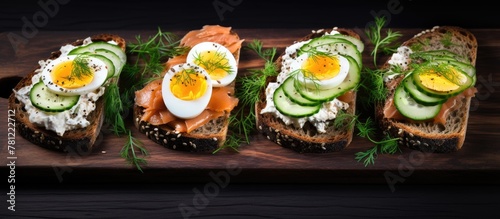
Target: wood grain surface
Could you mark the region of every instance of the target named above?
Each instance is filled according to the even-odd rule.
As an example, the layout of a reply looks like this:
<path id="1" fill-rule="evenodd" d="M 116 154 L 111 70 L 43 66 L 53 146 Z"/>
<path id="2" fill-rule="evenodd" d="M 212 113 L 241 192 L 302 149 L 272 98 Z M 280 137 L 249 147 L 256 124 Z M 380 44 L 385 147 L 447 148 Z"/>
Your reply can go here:
<path id="1" fill-rule="evenodd" d="M 500 29 L 470 29 L 476 36 L 479 44 L 477 61 L 478 93 L 473 102 L 465 144 L 460 151 L 447 154 L 431 154 L 418 152 L 403 148 L 401 152 L 393 155 L 379 155 L 374 164 L 366 167 L 354 159 L 354 153 L 370 149 L 373 145 L 365 139 L 355 136 L 351 144 L 343 151 L 324 154 L 300 154 L 281 147 L 269 141 L 259 134 L 253 136 L 249 145 L 243 144 L 238 152 L 228 150 L 213 154 L 186 153 L 167 149 L 149 140 L 132 126 L 131 117 L 127 117 L 134 136 L 142 141 L 151 155 L 146 158 L 148 162 L 143 174 L 120 158 L 119 152 L 125 142 L 122 138 L 103 132 L 93 152 L 83 156 L 72 153 L 62 153 L 50 151 L 32 144 L 16 135 L 15 155 L 8 155 L 6 143 L 7 127 L 0 128 L 1 144 L 0 159 L 4 163 L 8 163 L 7 157 L 15 156 L 19 182 L 35 180 L 40 183 L 81 182 L 202 182 L 213 180 L 213 175 L 229 173 L 232 182 L 255 183 L 327 183 L 387 184 L 389 175 L 398 180 L 398 184 L 438 184 L 442 183 L 461 184 L 475 183 L 496 184 L 500 183 L 500 110 L 500 97 L 496 94 L 500 88 L 498 61 L 500 48 Z M 25 46 L 14 49 L 6 32 L 0 34 L 0 78 L 3 91 L 0 101 L 0 121 L 7 121 L 8 113 L 6 99 L 15 80 L 7 80 L 12 77 L 22 77 L 34 68 L 38 60 L 48 57 L 51 51 L 58 50 L 61 45 L 103 31 L 40 31 L 37 35 L 30 39 Z M 295 40 L 309 33 L 310 29 L 234 29 L 247 43 L 258 38 L 267 47 L 277 47 L 279 53 Z M 239 71 L 244 73 L 253 68 L 262 68 L 263 62 L 250 51 L 242 50 Z M 133 41 L 137 35 L 148 36 L 157 30 L 117 30 L 108 32 L 122 35 L 127 41 Z M 402 33 L 407 37 L 411 37 L 422 29 L 393 29 Z M 368 46 L 364 54 L 364 63 L 372 63 L 367 51 L 372 49 Z M 186 32 L 173 30 L 177 34 L 182 35 Z M 8 167 L 4 165 L 0 168 L 6 171 Z"/>

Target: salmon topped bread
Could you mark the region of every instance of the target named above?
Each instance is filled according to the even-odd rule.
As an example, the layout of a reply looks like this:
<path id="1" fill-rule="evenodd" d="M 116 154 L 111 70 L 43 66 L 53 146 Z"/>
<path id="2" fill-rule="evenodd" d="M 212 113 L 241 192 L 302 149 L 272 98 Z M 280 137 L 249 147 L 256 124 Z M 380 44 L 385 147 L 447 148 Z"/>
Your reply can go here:
<path id="1" fill-rule="evenodd" d="M 241 46 L 243 41 L 231 28 L 217 25 L 205 25 L 202 29 L 189 31 L 180 41 L 180 46 L 188 48 L 187 53 L 170 58 L 165 64 L 165 69 L 161 79 L 154 80 L 141 89 L 135 92 L 134 119 L 137 128 L 155 142 L 171 149 L 195 152 L 209 152 L 215 150 L 225 142 L 229 121 L 230 112 L 238 105 L 238 100 L 234 95 L 235 78 L 238 72 L 238 64 Z"/>
<path id="2" fill-rule="evenodd" d="M 464 144 L 466 133 L 471 99 L 477 91 L 475 87 L 476 77 L 476 71 L 475 66 L 478 46 L 475 36 L 468 30 L 453 26 L 437 26 L 420 33 L 403 43 L 393 55 L 388 59 L 383 67 L 386 71 L 385 84 L 389 94 L 383 103 L 376 105 L 376 113 L 383 130 L 392 137 L 400 139 L 399 143 L 412 149 L 430 152 L 450 152 L 459 150 Z"/>

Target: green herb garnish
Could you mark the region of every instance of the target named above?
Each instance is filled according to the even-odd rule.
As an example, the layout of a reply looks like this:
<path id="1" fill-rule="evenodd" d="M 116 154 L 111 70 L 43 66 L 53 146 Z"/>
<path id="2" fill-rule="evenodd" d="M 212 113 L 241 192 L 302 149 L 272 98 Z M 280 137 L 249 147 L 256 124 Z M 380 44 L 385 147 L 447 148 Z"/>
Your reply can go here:
<path id="1" fill-rule="evenodd" d="M 248 144 L 250 141 L 249 137 L 253 130 L 255 130 L 256 123 L 255 105 L 259 100 L 260 91 L 266 86 L 266 77 L 275 76 L 278 74 L 277 67 L 273 62 L 276 52 L 276 48 L 267 49 L 263 49 L 262 43 L 258 40 L 254 40 L 244 48 L 255 52 L 260 57 L 266 61 L 263 69 L 250 69 L 249 74 L 243 77 L 237 77 L 236 82 L 237 84 L 235 93 L 239 100 L 238 107 L 230 117 L 230 129 L 232 134 L 227 136 L 229 137 L 224 144 L 218 151 L 223 148 L 231 148 L 237 151 L 240 143 L 244 141 Z"/>
<path id="2" fill-rule="evenodd" d="M 386 21 L 385 17 L 375 17 L 375 25 L 370 25 L 365 32 L 368 38 L 374 46 L 374 48 L 371 53 L 373 57 L 374 66 L 377 67 L 377 55 L 379 52 L 379 50 L 386 54 L 394 52 L 398 46 L 394 44 L 402 35 L 398 32 L 393 32 L 390 28 L 386 32 L 386 36 L 382 38 L 382 29 L 385 25 Z"/>
<path id="3" fill-rule="evenodd" d="M 401 139 L 397 138 L 392 138 L 387 135 L 380 141 L 373 139 L 376 130 L 375 125 L 369 117 L 364 123 L 359 121 L 356 122 L 356 126 L 358 130 L 358 136 L 366 138 L 370 141 L 376 145 L 364 152 L 357 152 L 355 155 L 355 159 L 359 162 L 363 162 L 366 167 L 371 164 L 373 165 L 377 157 L 379 152 L 382 154 L 393 154 L 400 150 L 399 149 L 397 141 Z"/>
<path id="4" fill-rule="evenodd" d="M 137 139 L 133 137 L 129 129 L 127 135 L 127 140 L 125 144 L 122 148 L 120 152 L 121 157 L 126 159 L 125 160 L 130 164 L 131 164 L 135 165 L 138 170 L 142 172 L 143 172 L 141 165 L 146 165 L 147 161 L 144 157 L 144 156 L 148 156 L 149 154 L 145 148 L 143 147 L 143 143 Z M 143 157 L 138 157 L 136 153 L 139 151 Z"/>
<path id="5" fill-rule="evenodd" d="M 88 56 L 80 54 L 74 58 L 74 59 L 72 63 L 73 64 L 69 78 L 69 82 L 70 80 L 71 82 L 73 77 L 79 79 L 83 78 L 84 77 L 92 76 L 94 72 L 92 68 L 89 65 Z"/>
<path id="6" fill-rule="evenodd" d="M 218 70 L 226 72 L 231 75 L 234 71 L 231 67 L 227 58 L 224 52 L 214 51 L 209 51 L 212 52 L 216 52 L 209 58 L 204 58 L 201 53 L 196 53 L 195 56 L 194 63 L 198 65 L 206 70 L 210 73 L 215 71 Z M 206 55 L 208 54 L 203 54 Z"/>
<path id="7" fill-rule="evenodd" d="M 362 68 L 362 80 L 358 95 L 360 104 L 365 110 L 369 111 L 368 115 L 362 123 L 359 117 L 356 117 L 356 127 L 358 131 L 358 136 L 368 139 L 375 146 L 365 151 L 355 153 L 355 159 L 359 162 L 363 162 L 365 166 L 375 163 L 378 154 L 393 154 L 399 151 L 398 142 L 399 138 L 392 138 L 388 135 L 376 135 L 376 127 L 371 117 L 374 116 L 373 107 L 378 107 L 385 102 L 389 94 L 384 79 L 385 77 L 392 74 L 406 74 L 408 71 L 403 70 L 401 66 L 395 66 L 391 65 L 388 69 L 377 69 L 377 55 L 381 52 L 387 54 L 396 52 L 398 45 L 394 44 L 402 35 L 398 32 L 394 32 L 389 29 L 386 32 L 386 36 L 382 38 L 382 30 L 386 21 L 384 17 L 376 17 L 374 24 L 368 28 L 365 32 L 374 47 L 371 53 L 373 57 L 374 69 L 368 67 Z"/>
<path id="8" fill-rule="evenodd" d="M 143 172 L 141 166 L 147 164 L 145 157 L 149 155 L 148 151 L 139 140 L 133 136 L 130 130 L 126 127 L 123 119 L 127 117 L 134 103 L 135 91 L 140 89 L 147 83 L 158 78 L 164 70 L 164 64 L 168 58 L 177 55 L 183 54 L 188 50 L 184 47 L 180 47 L 178 38 L 173 34 L 169 32 L 162 32 L 159 27 L 157 32 L 153 37 L 149 37 L 146 41 L 142 40 L 141 36 L 136 36 L 137 43 L 128 43 L 126 51 L 128 57 L 134 57 L 136 61 L 130 61 L 124 66 L 120 75 L 120 86 L 116 83 L 110 83 L 107 88 L 104 98 L 106 103 L 105 112 L 106 123 L 110 125 L 112 132 L 117 135 L 126 135 L 126 141 L 120 152 L 121 157 L 125 159 L 127 163 L 133 164 L 139 171 Z"/>

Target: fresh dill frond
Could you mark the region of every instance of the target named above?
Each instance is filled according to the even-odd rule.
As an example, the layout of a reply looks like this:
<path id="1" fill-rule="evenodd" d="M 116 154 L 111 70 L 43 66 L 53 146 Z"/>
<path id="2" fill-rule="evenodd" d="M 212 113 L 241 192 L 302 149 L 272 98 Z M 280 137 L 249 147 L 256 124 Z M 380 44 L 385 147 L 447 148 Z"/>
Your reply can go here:
<path id="1" fill-rule="evenodd" d="M 127 135 L 126 141 L 120 152 L 121 156 L 129 163 L 134 165 L 142 172 L 141 164 L 146 166 L 147 162 L 145 158 L 148 154 L 147 150 L 139 139 L 133 137 L 130 130 L 126 127 L 123 118 L 127 117 L 126 113 L 130 112 L 134 103 L 135 91 L 140 89 L 148 82 L 159 78 L 164 69 L 164 63 L 171 57 L 178 55 L 185 54 L 188 48 L 179 46 L 180 42 L 179 38 L 175 34 L 168 32 L 164 32 L 158 27 L 158 32 L 153 36 L 144 41 L 140 35 L 136 36 L 136 42 L 131 42 L 127 43 L 126 53 L 129 60 L 123 67 L 120 76 L 119 84 L 120 90 L 117 83 L 109 83 L 105 96 L 106 102 L 106 121 L 110 126 L 113 133 L 117 135 Z"/>
<path id="2" fill-rule="evenodd" d="M 355 155 L 355 159 L 359 162 L 363 162 L 366 167 L 371 164 L 373 165 L 379 153 L 384 154 L 393 154 L 400 150 L 398 144 L 399 138 L 392 138 L 388 135 L 385 135 L 383 139 L 379 141 L 375 140 L 373 137 L 376 131 L 375 124 L 370 117 L 364 122 L 356 121 L 356 126 L 358 130 L 358 136 L 362 137 L 367 139 L 376 145 L 366 151 L 362 152 L 357 152 Z"/>
<path id="3" fill-rule="evenodd" d="M 238 150 L 240 145 L 243 140 L 237 135 L 236 135 L 231 134 L 226 136 L 226 139 L 223 145 L 212 152 L 212 154 L 214 154 L 224 149 L 228 148 L 232 149 L 236 152 L 239 152 L 239 150 Z"/>
<path id="4" fill-rule="evenodd" d="M 233 112 L 230 117 L 230 126 L 231 134 L 227 136 L 228 140 L 224 143 L 223 148 L 231 148 L 237 151 L 237 149 L 242 141 L 249 143 L 250 134 L 255 130 L 256 124 L 255 104 L 259 101 L 260 93 L 265 87 L 267 77 L 278 75 L 277 66 L 273 63 L 276 52 L 276 48 L 264 49 L 261 41 L 254 39 L 253 41 L 243 48 L 253 51 L 260 57 L 265 60 L 264 68 L 260 69 L 248 69 L 249 74 L 245 76 L 236 78 L 236 85 L 237 83 L 235 94 L 239 101 L 237 108 Z"/>
<path id="5" fill-rule="evenodd" d="M 398 32 L 395 32 L 390 29 L 386 30 L 386 36 L 382 38 L 382 29 L 385 25 L 386 21 L 385 17 L 376 17 L 375 20 L 374 25 L 369 25 L 367 30 L 364 31 L 370 41 L 374 46 L 374 48 L 371 53 L 373 57 L 373 61 L 375 68 L 377 65 L 377 55 L 380 51 L 384 53 L 391 53 L 396 50 L 398 46 L 394 44 L 403 35 Z"/>
<path id="6" fill-rule="evenodd" d="M 339 110 L 337 113 L 336 117 L 333 121 L 333 125 L 335 129 L 341 129 L 345 127 L 348 127 L 348 130 L 351 130 L 357 119 L 357 115 L 349 113 L 348 113 L 344 110 Z"/>
<path id="7" fill-rule="evenodd" d="M 225 72 L 227 72 L 227 74 L 231 74 L 234 73 L 234 69 L 232 69 L 231 65 L 230 65 L 225 53 L 223 52 L 215 51 L 215 52 L 211 58 L 203 58 L 203 55 L 200 53 L 196 53 L 194 57 L 194 63 L 198 65 L 206 70 L 210 73 L 215 71 L 218 70 Z"/>
<path id="8" fill-rule="evenodd" d="M 184 54 L 190 49 L 188 47 L 180 46 L 180 39 L 174 34 L 170 32 L 164 32 L 159 27 L 157 32 L 154 36 L 150 36 L 144 41 L 140 35 L 136 35 L 136 43 L 127 43 L 127 52 L 132 55 L 137 57 L 136 62 L 133 64 L 136 66 L 141 66 L 142 71 L 140 75 L 150 74 L 154 74 L 159 75 L 163 72 L 164 68 L 164 63 L 171 57 Z"/>
<path id="9" fill-rule="evenodd" d="M 363 152 L 359 152 L 355 153 L 355 158 L 359 163 L 359 161 L 363 161 L 363 163 L 366 167 L 367 166 L 371 164 L 373 165 L 375 162 L 376 157 L 378 156 L 377 151 L 377 147 L 375 146 Z"/>
<path id="10" fill-rule="evenodd" d="M 84 77 L 92 76 L 94 72 L 90 66 L 89 67 L 89 63 L 88 56 L 82 54 L 78 54 L 74 59 L 72 63 L 73 64 L 70 75 L 70 82 L 72 77 L 79 79 L 80 79 Z"/>
<path id="11" fill-rule="evenodd" d="M 125 159 L 129 164 L 133 164 L 139 171 L 143 172 L 141 165 L 146 165 L 147 161 L 144 157 L 148 156 L 149 154 L 148 152 L 141 141 L 132 136 L 132 135 L 129 129 L 127 132 L 127 139 L 125 144 L 122 148 L 120 152 L 121 157 Z M 140 153 L 142 157 L 138 157 L 138 153 Z"/>
<path id="12" fill-rule="evenodd" d="M 121 135 L 126 133 L 127 131 L 123 118 L 124 104 L 122 103 L 122 99 L 120 95 L 120 91 L 117 83 L 110 83 L 107 87 L 104 95 L 105 107 L 104 113 L 105 115 L 105 122 L 111 126 L 112 132 L 116 135 Z"/>

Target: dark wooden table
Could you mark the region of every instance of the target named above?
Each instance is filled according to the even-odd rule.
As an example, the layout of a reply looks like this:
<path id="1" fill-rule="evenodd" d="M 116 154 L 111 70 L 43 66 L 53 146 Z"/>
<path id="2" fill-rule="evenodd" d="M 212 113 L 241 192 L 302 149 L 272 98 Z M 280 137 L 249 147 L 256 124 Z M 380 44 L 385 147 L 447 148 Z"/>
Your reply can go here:
<path id="1" fill-rule="evenodd" d="M 116 215 L 104 213 L 106 207 L 99 207 L 99 201 L 117 202 L 116 206 L 125 207 L 124 215 L 150 213 L 156 216 L 172 214 L 178 216 L 183 202 L 192 207 L 194 201 L 208 201 L 207 205 L 197 205 L 199 214 L 208 217 L 225 216 L 229 218 L 248 215 L 288 218 L 292 216 L 308 215 L 310 211 L 321 212 L 317 215 L 363 216 L 370 215 L 343 206 L 361 202 L 371 206 L 363 209 L 375 209 L 375 216 L 396 216 L 411 213 L 416 217 L 435 215 L 440 216 L 452 215 L 463 216 L 468 209 L 455 209 L 450 205 L 461 204 L 479 215 L 500 204 L 495 197 L 499 195 L 500 169 L 500 98 L 497 92 L 500 87 L 498 60 L 500 48 L 500 29 L 469 29 L 476 35 L 479 44 L 477 61 L 478 87 L 479 91 L 473 101 L 465 144 L 459 152 L 445 154 L 429 154 L 402 148 L 402 152 L 392 155 L 379 155 L 374 165 L 365 166 L 354 159 L 354 153 L 372 148 L 372 144 L 365 139 L 355 136 L 351 144 L 344 151 L 325 154 L 299 154 L 274 144 L 260 135 L 253 136 L 250 145 L 242 145 L 239 154 L 229 150 L 213 154 L 197 154 L 170 150 L 154 143 L 141 134 L 129 123 L 135 137 L 141 139 L 150 153 L 143 174 L 129 164 L 118 154 L 125 140 L 111 134 L 103 133 L 96 149 L 85 156 L 49 151 L 32 144 L 17 135 L 14 155 L 9 155 L 6 144 L 7 126 L 0 130 L 2 142 L 0 158 L 4 164 L 9 163 L 9 157 L 15 156 L 15 169 L 19 209 L 26 209 L 20 215 L 37 217 L 39 210 L 47 209 L 47 217 L 56 217 L 58 206 L 65 206 L 71 209 L 82 207 L 86 210 L 75 215 L 82 217 L 100 216 L 111 217 Z M 7 32 L 0 33 L 0 77 L 2 92 L 0 121 L 7 121 L 8 114 L 6 98 L 17 79 L 33 69 L 39 59 L 45 59 L 50 52 L 59 49 L 62 43 L 73 41 L 103 31 L 40 31 L 22 47 L 13 48 Z M 280 51 L 295 40 L 309 33 L 310 29 L 235 29 L 246 42 L 256 39 L 261 40 L 266 47 L 276 47 Z M 258 57 L 249 51 L 243 50 L 240 59 L 240 72 L 261 67 L 263 63 Z M 132 42 L 136 35 L 148 36 L 157 30 L 117 30 L 108 32 L 118 34 Z M 411 37 L 422 29 L 393 29 Z M 363 58 L 366 63 L 371 63 L 368 46 Z M 4 165 L 0 168 L 7 178 L 9 166 Z M 271 214 L 258 213 L 250 209 L 276 212 Z M 280 203 L 271 202 L 265 197 L 275 197 Z M 74 199 L 65 196 L 66 192 L 77 195 Z M 159 206 L 164 204 L 174 209 L 164 210 Z M 381 202 L 391 205 L 390 209 L 384 209 Z M 199 193 L 205 194 L 205 199 L 197 200 Z M 441 210 L 429 211 L 433 206 L 438 205 Z M 91 185 L 99 185 L 99 189 L 89 189 Z M 104 214 L 85 213 L 98 210 Z M 172 31 L 182 36 L 183 31 Z M 23 194 L 30 199 L 23 200 Z M 46 199 L 47 194 L 54 195 Z M 400 207 L 406 210 L 399 212 Z"/>

